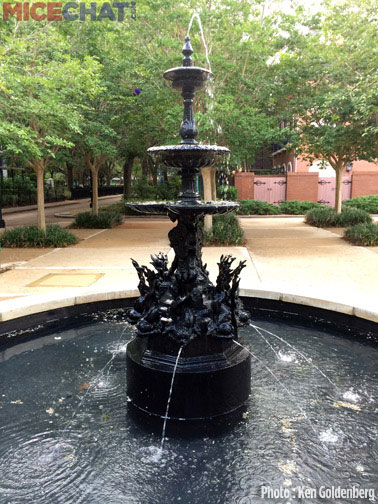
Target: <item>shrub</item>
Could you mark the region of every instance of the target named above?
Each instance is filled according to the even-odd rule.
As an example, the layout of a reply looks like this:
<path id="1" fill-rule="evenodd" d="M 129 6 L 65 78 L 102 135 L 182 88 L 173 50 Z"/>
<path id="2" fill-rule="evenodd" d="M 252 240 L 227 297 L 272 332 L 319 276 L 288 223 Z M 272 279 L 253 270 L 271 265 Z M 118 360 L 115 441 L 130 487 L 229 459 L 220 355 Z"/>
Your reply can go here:
<path id="1" fill-rule="evenodd" d="M 236 211 L 240 215 L 269 215 L 280 214 L 281 212 L 280 208 L 269 203 L 261 201 L 253 200 L 240 200 L 240 208 Z"/>
<path id="2" fill-rule="evenodd" d="M 346 240 L 354 244 L 367 246 L 378 245 L 378 225 L 371 223 L 362 223 L 349 227 L 345 231 L 344 236 Z"/>
<path id="3" fill-rule="evenodd" d="M 157 187 L 152 185 L 148 182 L 147 178 L 143 177 L 136 180 L 133 184 L 131 190 L 131 194 L 133 199 L 138 200 L 157 200 L 158 194 Z"/>
<path id="4" fill-rule="evenodd" d="M 367 212 L 372 213 L 378 213 L 378 195 L 371 195 L 369 196 L 363 196 L 351 199 L 343 202 L 343 207 L 351 207 L 358 208 Z"/>
<path id="5" fill-rule="evenodd" d="M 240 226 L 239 222 L 233 212 L 228 214 L 214 216 L 213 221 L 212 233 L 205 233 L 205 240 L 206 244 L 219 245 L 240 245 L 244 243 L 243 231 Z"/>
<path id="6" fill-rule="evenodd" d="M 221 199 L 222 200 L 232 201 L 236 201 L 238 197 L 238 192 L 236 187 L 227 185 L 222 185 L 217 187 L 217 198 Z"/>
<path id="7" fill-rule="evenodd" d="M 329 227 L 333 226 L 335 212 L 333 208 L 326 206 L 319 208 L 315 208 L 306 213 L 305 222 L 310 225 L 318 227 Z"/>
<path id="8" fill-rule="evenodd" d="M 334 226 L 338 227 L 342 227 L 351 226 L 362 223 L 369 223 L 373 221 L 369 213 L 365 211 L 358 208 L 352 207 L 343 207 L 341 214 L 334 214 Z"/>
<path id="9" fill-rule="evenodd" d="M 163 200 L 173 201 L 178 199 L 181 188 L 181 178 L 177 176 L 173 176 L 175 177 L 170 177 L 168 181 L 158 184 L 157 189 L 157 198 Z"/>
<path id="10" fill-rule="evenodd" d="M 279 208 L 283 214 L 299 215 L 306 214 L 310 210 L 314 208 L 320 208 L 322 205 L 316 202 L 304 201 L 300 201 L 295 200 L 291 201 L 286 201 L 280 204 Z"/>
<path id="11" fill-rule="evenodd" d="M 78 242 L 78 238 L 67 230 L 57 225 L 48 225 L 45 231 L 41 230 L 35 226 L 27 226 L 19 227 L 9 230 L 4 231 L 0 236 L 0 243 L 2 247 L 7 247 L 11 248 L 20 247 L 34 247 L 38 248 L 45 247 L 64 247 Z"/>
<path id="12" fill-rule="evenodd" d="M 317 227 L 343 227 L 353 225 L 360 223 L 367 223 L 371 222 L 371 216 L 365 211 L 355 208 L 343 207 L 342 212 L 338 215 L 333 208 L 326 206 L 322 206 L 324 207 L 311 209 L 306 215 L 305 220 L 306 223 Z"/>
<path id="13" fill-rule="evenodd" d="M 119 211 L 115 212 L 109 211 L 101 211 L 98 215 L 94 215 L 90 212 L 85 212 L 77 214 L 74 222 L 72 226 L 76 228 L 97 229 L 106 229 L 111 228 L 118 224 L 122 222 L 122 216 Z"/>

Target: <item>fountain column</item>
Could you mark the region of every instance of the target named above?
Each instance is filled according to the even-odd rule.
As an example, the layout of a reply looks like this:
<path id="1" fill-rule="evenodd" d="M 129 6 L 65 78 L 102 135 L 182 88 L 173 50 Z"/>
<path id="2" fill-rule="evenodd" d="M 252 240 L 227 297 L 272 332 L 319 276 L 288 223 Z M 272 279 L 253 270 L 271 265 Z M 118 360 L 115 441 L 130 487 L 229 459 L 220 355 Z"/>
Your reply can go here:
<path id="1" fill-rule="evenodd" d="M 201 202 L 195 188 L 195 177 L 201 168 L 214 166 L 219 157 L 230 153 L 227 148 L 214 145 L 201 145 L 195 139 L 198 133 L 193 114 L 193 95 L 213 76 L 209 70 L 193 66 L 190 39 L 185 37 L 183 65 L 164 72 L 164 78 L 172 83 L 173 88 L 180 90 L 184 100 L 184 114 L 180 129 L 181 142 L 177 145 L 152 147 L 147 151 L 165 165 L 179 169 L 182 179 L 182 189 L 179 202 L 135 203 L 128 205 L 145 213 L 166 214 L 178 225 L 169 232 L 170 243 L 176 255 L 170 266 L 165 254 L 151 255 L 153 270 L 132 261 L 138 273 L 140 295 L 129 315 L 129 320 L 137 326 L 137 337 L 127 346 L 127 391 L 132 409 L 147 423 L 161 422 L 166 415 L 168 395 L 172 385 L 168 416 L 167 429 L 175 425 L 209 425 L 211 430 L 215 424 L 228 424 L 231 418 L 237 419 L 244 408 L 250 392 L 250 356 L 247 350 L 236 343 L 238 339 L 237 326 L 249 321 L 238 297 L 239 275 L 244 266 L 244 261 L 232 269 L 234 259 L 230 256 L 222 256 L 218 264 L 219 274 L 215 285 L 210 281 L 208 271 L 202 261 L 202 224 L 204 216 L 225 213 L 235 210 L 239 204 L 232 202 Z"/>

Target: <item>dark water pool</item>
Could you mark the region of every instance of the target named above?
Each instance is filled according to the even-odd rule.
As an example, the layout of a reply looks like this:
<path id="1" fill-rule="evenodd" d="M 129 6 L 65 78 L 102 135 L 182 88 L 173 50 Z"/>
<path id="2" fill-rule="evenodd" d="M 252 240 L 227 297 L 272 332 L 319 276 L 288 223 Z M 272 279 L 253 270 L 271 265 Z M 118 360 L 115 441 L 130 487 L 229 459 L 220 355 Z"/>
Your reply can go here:
<path id="1" fill-rule="evenodd" d="M 377 423 L 378 401 L 378 349 L 370 344 L 295 325 L 264 321 L 256 322 L 260 332 L 253 328 L 241 329 L 241 335 L 253 351 L 251 395 L 247 414 L 232 431 L 221 436 L 185 440 L 167 439 L 163 453 L 159 454 L 160 437 L 139 429 L 128 414 L 125 390 L 125 353 L 127 342 L 134 336 L 132 328 L 108 312 L 85 326 L 65 330 L 9 348 L 0 353 L 0 504 L 22 504 L 179 504 L 346 503 L 375 502 L 372 491 L 378 496 L 378 430 Z M 329 498 L 321 489 L 353 488 L 366 491 L 367 498 Z M 299 351 L 301 355 L 268 332 L 278 335 Z M 305 488 L 317 493 L 315 498 L 303 497 Z"/>

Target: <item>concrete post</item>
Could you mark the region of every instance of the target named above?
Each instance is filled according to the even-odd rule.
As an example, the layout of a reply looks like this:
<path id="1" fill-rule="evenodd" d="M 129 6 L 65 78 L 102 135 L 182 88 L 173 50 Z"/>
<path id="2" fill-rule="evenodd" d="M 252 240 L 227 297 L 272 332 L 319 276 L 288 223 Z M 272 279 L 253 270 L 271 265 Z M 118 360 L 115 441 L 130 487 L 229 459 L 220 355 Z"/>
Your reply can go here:
<path id="1" fill-rule="evenodd" d="M 204 201 L 215 201 L 216 199 L 216 167 L 212 166 L 210 167 L 205 167 L 201 168 L 201 172 L 203 181 L 204 191 Z M 204 228 L 206 232 L 211 232 L 212 228 L 212 215 L 205 215 L 204 220 Z"/>

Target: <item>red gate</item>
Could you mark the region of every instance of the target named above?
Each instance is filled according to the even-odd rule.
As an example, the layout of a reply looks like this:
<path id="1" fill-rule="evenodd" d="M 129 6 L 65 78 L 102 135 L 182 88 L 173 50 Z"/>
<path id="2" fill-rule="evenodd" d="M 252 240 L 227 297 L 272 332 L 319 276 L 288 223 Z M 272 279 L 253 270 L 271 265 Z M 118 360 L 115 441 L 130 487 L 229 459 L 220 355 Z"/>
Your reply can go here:
<path id="1" fill-rule="evenodd" d="M 273 204 L 278 205 L 283 202 L 286 198 L 286 177 L 268 176 L 255 176 L 254 181 L 254 200 L 264 201 Z"/>
<path id="2" fill-rule="evenodd" d="M 335 205 L 336 179 L 335 177 L 323 177 L 319 178 L 318 185 L 318 202 L 329 206 L 334 207 Z M 351 191 L 352 179 L 350 175 L 343 177 L 342 186 L 342 201 L 344 201 L 351 198 Z"/>

